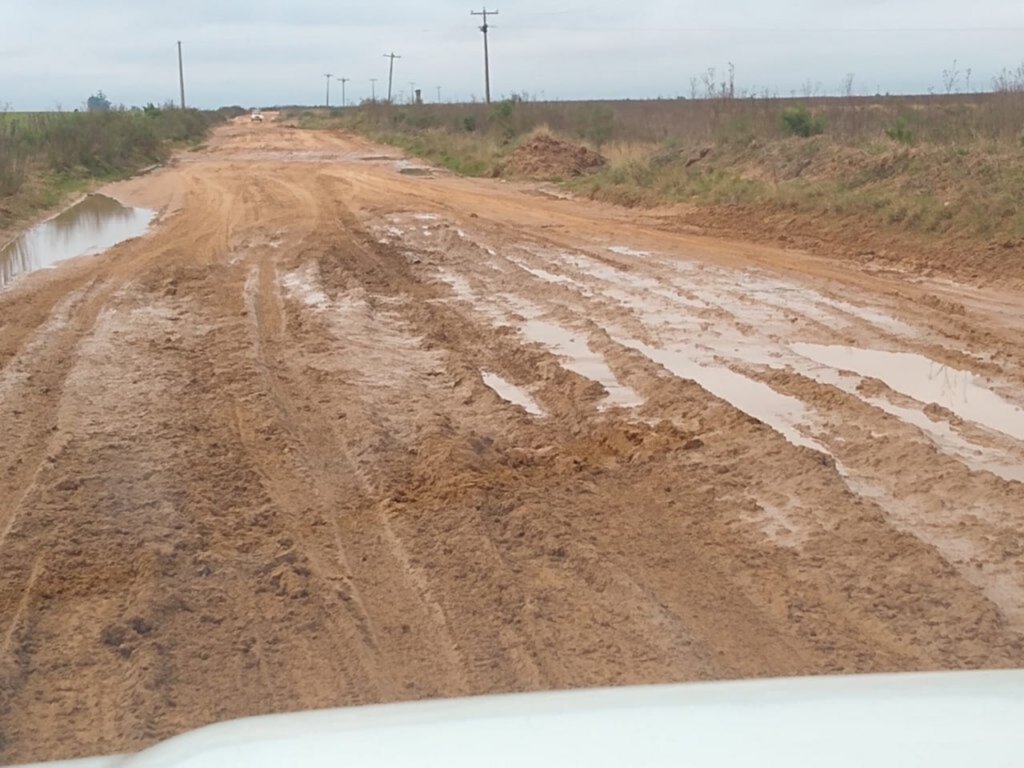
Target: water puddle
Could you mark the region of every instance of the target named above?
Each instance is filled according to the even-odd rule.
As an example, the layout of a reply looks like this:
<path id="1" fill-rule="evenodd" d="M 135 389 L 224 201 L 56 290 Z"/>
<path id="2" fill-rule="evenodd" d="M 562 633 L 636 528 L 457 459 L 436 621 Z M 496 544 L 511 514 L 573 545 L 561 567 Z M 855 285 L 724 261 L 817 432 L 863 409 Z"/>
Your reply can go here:
<path id="1" fill-rule="evenodd" d="M 458 298 L 465 301 L 475 302 L 476 296 L 468 280 L 463 276 L 448 270 L 438 270 L 438 278 L 451 287 Z"/>
<path id="2" fill-rule="evenodd" d="M 302 272 L 291 272 L 283 274 L 280 279 L 280 284 L 290 296 L 308 306 L 325 309 L 331 306 L 331 300 L 320 288 L 312 271 L 308 268 Z"/>
<path id="3" fill-rule="evenodd" d="M 554 284 L 564 284 L 578 286 L 580 285 L 570 278 L 555 274 L 542 269 L 530 267 L 524 264 L 517 264 L 520 268 L 543 281 Z"/>
<path id="4" fill-rule="evenodd" d="M 735 280 L 737 292 L 724 284 L 730 279 L 726 273 L 714 274 L 716 286 L 711 290 L 720 296 L 720 306 L 731 311 L 739 304 L 752 303 L 768 311 L 769 315 L 766 319 L 777 320 L 787 312 L 799 313 L 809 319 L 816 319 L 828 325 L 840 322 L 847 326 L 850 320 L 858 320 L 892 334 L 912 337 L 918 335 L 916 329 L 879 310 L 859 306 L 827 296 L 815 290 L 745 271 Z M 746 307 L 748 313 L 753 307 Z"/>
<path id="5" fill-rule="evenodd" d="M 1011 454 L 990 446 L 980 445 L 966 438 L 947 421 L 935 421 L 921 409 L 895 403 L 886 396 L 867 395 L 859 389 L 864 380 L 861 376 L 844 373 L 832 367 L 819 364 L 805 357 L 800 357 L 785 361 L 784 366 L 823 385 L 834 387 L 920 430 L 941 452 L 958 460 L 972 469 L 990 472 L 1008 481 L 1024 483 L 1024 465 Z"/>
<path id="6" fill-rule="evenodd" d="M 64 260 L 78 256 L 100 253 L 124 241 L 144 234 L 155 215 L 153 211 L 123 206 L 120 202 L 104 195 L 93 194 L 49 220 L 33 228 L 0 250 L 0 288 L 4 287 L 18 276 L 36 270 L 51 267 Z"/>
<path id="7" fill-rule="evenodd" d="M 651 255 L 650 252 L 638 250 L 623 246 L 612 246 L 607 249 L 611 252 L 620 255 L 634 257 L 646 257 Z"/>
<path id="8" fill-rule="evenodd" d="M 820 303 L 865 321 L 883 330 L 897 335 L 901 335 L 913 338 L 920 335 L 917 329 L 899 320 L 884 312 L 867 307 L 858 306 L 822 295 L 818 295 L 816 300 Z"/>
<path id="9" fill-rule="evenodd" d="M 566 368 L 584 377 L 597 382 L 607 391 L 608 395 L 604 405 L 616 405 L 628 408 L 638 407 L 644 401 L 632 388 L 621 384 L 602 356 L 592 351 L 586 341 L 577 334 L 557 324 L 542 320 L 530 319 L 520 327 L 521 334 L 531 342 L 540 343 L 562 359 Z"/>
<path id="10" fill-rule="evenodd" d="M 540 344 L 560 358 L 565 368 L 600 384 L 607 391 L 607 398 L 599 407 L 604 408 L 615 405 L 630 408 L 642 405 L 644 401 L 633 389 L 621 384 L 602 356 L 591 349 L 582 334 L 571 331 L 558 324 L 540 319 L 546 312 L 542 307 L 524 298 L 510 294 L 497 294 L 485 300 L 474 291 L 465 277 L 442 268 L 436 276 L 451 287 L 457 298 L 471 303 L 475 309 L 494 323 L 516 327 L 523 338 L 529 342 Z"/>
<path id="11" fill-rule="evenodd" d="M 654 278 L 633 274 L 584 256 L 573 254 L 562 254 L 558 259 L 563 263 L 603 283 L 601 292 L 607 296 L 635 308 L 649 306 L 651 296 L 656 296 L 667 301 L 684 312 L 689 309 L 704 309 L 708 306 L 705 302 L 682 295 L 679 291 L 665 286 L 662 282 Z"/>
<path id="12" fill-rule="evenodd" d="M 794 445 L 808 448 L 830 456 L 831 452 L 819 442 L 805 435 L 801 429 L 809 426 L 812 416 L 805 404 L 796 398 L 777 392 L 765 383 L 757 381 L 724 367 L 710 364 L 704 359 L 705 355 L 695 348 L 658 349 L 636 340 L 615 338 L 617 343 L 638 351 L 676 376 L 693 381 L 712 394 L 772 428 Z"/>
<path id="13" fill-rule="evenodd" d="M 633 389 L 622 384 L 608 365 L 603 356 L 593 351 L 581 333 L 572 331 L 556 323 L 539 319 L 546 312 L 530 301 L 507 294 L 504 299 L 524 320 L 519 326 L 520 333 L 527 341 L 543 345 L 553 354 L 561 358 L 566 368 L 601 385 L 607 393 L 607 397 L 600 407 L 604 408 L 615 405 L 627 408 L 633 408 L 642 405 L 644 401 Z"/>
<path id="14" fill-rule="evenodd" d="M 504 400 L 521 407 L 528 413 L 535 416 L 543 416 L 544 412 L 528 392 L 494 373 L 483 371 L 482 376 L 484 383 Z"/>
<path id="15" fill-rule="evenodd" d="M 423 167 L 404 167 L 399 169 L 399 173 L 403 175 L 429 177 L 434 175 L 432 169 Z"/>
<path id="16" fill-rule="evenodd" d="M 799 343 L 790 346 L 793 351 L 819 364 L 880 380 L 892 390 L 925 404 L 935 403 L 962 418 L 1019 440 L 1024 440 L 1024 409 L 1007 401 L 983 385 L 983 380 L 971 372 L 963 371 L 943 365 L 918 354 Z"/>
<path id="17" fill-rule="evenodd" d="M 525 262 L 514 257 L 508 256 L 509 261 L 521 269 L 545 282 L 553 284 L 558 284 L 571 286 L 584 295 L 589 296 L 593 293 L 580 283 L 569 277 L 553 273 L 547 270 L 530 266 Z"/>

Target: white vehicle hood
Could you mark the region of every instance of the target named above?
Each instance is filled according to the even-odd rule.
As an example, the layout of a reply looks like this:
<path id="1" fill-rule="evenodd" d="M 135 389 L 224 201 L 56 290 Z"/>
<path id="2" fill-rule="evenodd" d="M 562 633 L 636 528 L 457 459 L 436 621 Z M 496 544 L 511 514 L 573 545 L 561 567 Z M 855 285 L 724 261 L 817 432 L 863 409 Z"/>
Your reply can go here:
<path id="1" fill-rule="evenodd" d="M 499 696 L 378 706 L 253 718 L 215 725 L 171 739 L 139 754 L 48 764 L 67 768 L 279 768 L 283 766 L 386 768 L 568 767 L 661 766 L 676 768 L 771 766 L 790 768 L 914 766 L 933 768 L 971 765 L 1014 768 L 1024 765 L 1024 671 L 1010 671 L 773 680 Z"/>

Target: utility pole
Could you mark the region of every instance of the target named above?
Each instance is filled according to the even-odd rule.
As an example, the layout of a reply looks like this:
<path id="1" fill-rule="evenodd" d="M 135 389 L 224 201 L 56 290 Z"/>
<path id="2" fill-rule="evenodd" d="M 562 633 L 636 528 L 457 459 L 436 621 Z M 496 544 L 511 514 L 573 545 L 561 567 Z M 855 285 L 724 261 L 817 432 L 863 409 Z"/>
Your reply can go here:
<path id="1" fill-rule="evenodd" d="M 371 101 L 376 104 L 376 92 L 375 88 L 377 80 L 377 78 L 370 78 L 371 86 Z"/>
<path id="2" fill-rule="evenodd" d="M 337 79 L 342 85 L 342 108 L 346 107 L 347 103 L 346 98 L 346 83 L 351 80 L 348 78 L 343 77 Z"/>
<path id="3" fill-rule="evenodd" d="M 471 11 L 471 16 L 482 16 L 483 23 L 480 28 L 484 37 L 485 73 L 486 100 L 488 104 L 491 103 L 490 72 L 489 69 L 489 58 L 488 37 L 489 25 L 487 20 L 489 15 L 499 15 L 499 10 L 488 11 L 485 6 L 481 12 Z"/>
<path id="4" fill-rule="evenodd" d="M 385 58 L 389 58 L 390 62 L 388 86 L 388 98 L 387 100 L 389 104 L 392 102 L 394 65 L 395 59 L 401 59 L 402 57 L 393 53 L 383 55 Z"/>
<path id="5" fill-rule="evenodd" d="M 410 103 L 415 105 L 416 101 L 415 92 L 415 87 L 416 83 L 409 81 L 410 89 Z"/>
<path id="6" fill-rule="evenodd" d="M 330 85 L 333 74 L 329 73 L 325 73 L 326 83 L 326 107 L 329 108 L 330 106 Z"/>
<path id="7" fill-rule="evenodd" d="M 441 86 L 436 86 L 437 94 L 437 103 L 441 103 Z"/>
<path id="8" fill-rule="evenodd" d="M 182 46 L 182 42 L 177 40 L 179 71 L 180 93 L 180 101 L 182 110 L 186 109 L 185 96 L 185 91 L 183 69 Z"/>

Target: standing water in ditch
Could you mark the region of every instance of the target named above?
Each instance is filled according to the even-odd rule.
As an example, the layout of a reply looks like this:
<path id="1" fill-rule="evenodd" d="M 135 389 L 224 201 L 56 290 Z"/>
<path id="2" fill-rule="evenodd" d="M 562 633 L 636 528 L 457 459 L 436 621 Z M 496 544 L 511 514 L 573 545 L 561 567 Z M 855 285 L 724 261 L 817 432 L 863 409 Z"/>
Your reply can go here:
<path id="1" fill-rule="evenodd" d="M 53 218 L 31 229 L 0 250 L 0 288 L 5 287 L 19 275 L 39 269 L 50 267 L 63 260 L 78 256 L 100 252 L 145 232 L 155 215 L 153 211 L 125 206 L 116 200 L 101 194 L 92 194 Z"/>

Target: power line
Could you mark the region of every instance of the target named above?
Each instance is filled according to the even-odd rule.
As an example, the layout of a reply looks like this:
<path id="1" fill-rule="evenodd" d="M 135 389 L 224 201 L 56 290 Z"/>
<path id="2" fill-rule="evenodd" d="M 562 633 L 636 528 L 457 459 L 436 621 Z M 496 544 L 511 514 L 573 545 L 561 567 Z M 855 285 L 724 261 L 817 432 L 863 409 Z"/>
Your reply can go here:
<path id="1" fill-rule="evenodd" d="M 392 103 L 394 66 L 395 59 L 401 59 L 402 57 L 392 52 L 389 54 L 384 54 L 384 57 L 390 59 L 388 86 L 388 103 Z"/>
<path id="2" fill-rule="evenodd" d="M 821 27 L 797 26 L 770 26 L 750 27 L 740 26 L 682 27 L 660 26 L 624 26 L 611 24 L 602 25 L 586 24 L 552 25 L 517 24 L 503 25 L 503 29 L 527 31 L 580 32 L 594 31 L 603 32 L 668 33 L 770 33 L 774 34 L 815 32 L 820 33 L 1008 33 L 1024 32 L 1024 27 L 1017 26 L 991 27 L 848 27 L 829 26 Z"/>
<path id="3" fill-rule="evenodd" d="M 489 15 L 499 15 L 499 10 L 489 11 L 484 7 L 481 12 L 471 11 L 471 16 L 481 16 L 483 21 L 482 25 L 480 29 L 483 34 L 484 40 L 485 76 L 486 102 L 491 103 L 490 73 L 489 66 L 489 56 L 488 37 L 489 25 L 487 20 Z"/>

